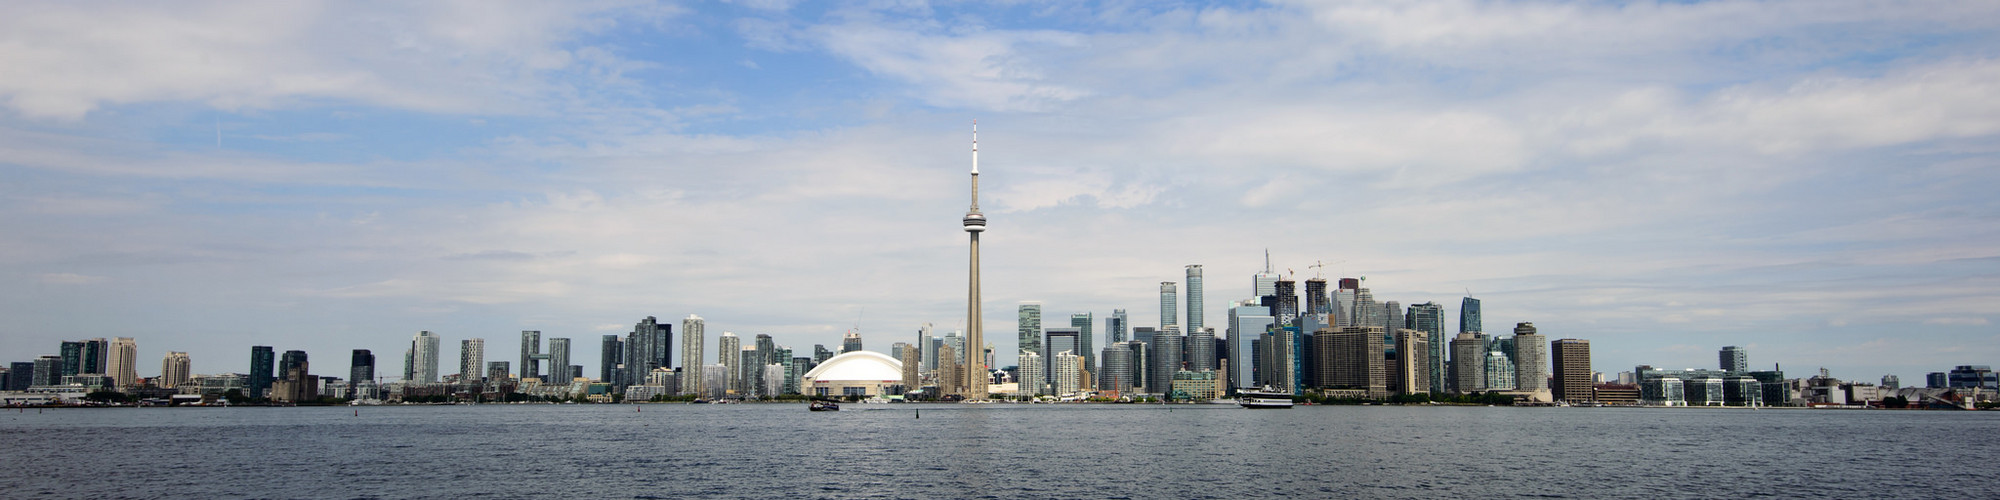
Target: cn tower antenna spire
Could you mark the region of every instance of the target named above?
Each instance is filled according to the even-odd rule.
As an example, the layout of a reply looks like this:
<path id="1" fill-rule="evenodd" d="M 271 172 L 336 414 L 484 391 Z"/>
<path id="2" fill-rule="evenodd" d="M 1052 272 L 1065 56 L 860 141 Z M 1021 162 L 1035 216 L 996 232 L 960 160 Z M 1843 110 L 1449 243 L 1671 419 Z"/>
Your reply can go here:
<path id="1" fill-rule="evenodd" d="M 971 212 L 979 212 L 978 201 L 978 177 L 979 173 L 978 166 L 977 125 L 976 120 L 973 120 L 972 139 L 972 170 L 971 168 L 972 182 Z"/>

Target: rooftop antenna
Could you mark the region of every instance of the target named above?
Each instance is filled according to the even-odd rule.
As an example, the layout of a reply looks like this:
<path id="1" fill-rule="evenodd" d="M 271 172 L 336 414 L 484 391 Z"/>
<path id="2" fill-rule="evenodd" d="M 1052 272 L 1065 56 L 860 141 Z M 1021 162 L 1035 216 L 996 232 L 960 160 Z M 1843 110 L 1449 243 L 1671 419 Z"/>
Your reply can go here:
<path id="1" fill-rule="evenodd" d="M 1266 274 L 1273 273 L 1272 268 L 1270 256 L 1268 248 L 1265 251 L 1266 261 L 1266 265 L 1264 270 Z"/>

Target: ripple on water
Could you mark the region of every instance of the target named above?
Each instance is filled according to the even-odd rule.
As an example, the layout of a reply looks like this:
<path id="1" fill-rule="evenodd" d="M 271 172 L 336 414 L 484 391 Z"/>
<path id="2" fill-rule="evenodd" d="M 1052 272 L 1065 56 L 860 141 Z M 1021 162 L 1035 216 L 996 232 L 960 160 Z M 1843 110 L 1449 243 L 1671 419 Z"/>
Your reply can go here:
<path id="1" fill-rule="evenodd" d="M 254 497 L 453 498 L 464 496 L 922 498 L 1233 498 L 1283 496 L 1399 498 L 1474 497 L 1854 497 L 1886 494 L 1876 477 L 1925 486 L 1925 496 L 1987 496 L 1977 480 L 2000 472 L 1985 452 L 2000 442 L 1992 431 L 2000 414 L 1981 412 L 1743 412 L 1605 409 L 1303 407 L 1280 412 L 1124 406 L 924 406 L 925 419 L 905 418 L 896 410 L 810 414 L 791 405 L 650 405 L 641 414 L 624 405 L 364 408 L 358 421 L 349 408 L 55 410 L 0 419 L 9 459 L 0 473 L 13 492 L 46 497 Z"/>

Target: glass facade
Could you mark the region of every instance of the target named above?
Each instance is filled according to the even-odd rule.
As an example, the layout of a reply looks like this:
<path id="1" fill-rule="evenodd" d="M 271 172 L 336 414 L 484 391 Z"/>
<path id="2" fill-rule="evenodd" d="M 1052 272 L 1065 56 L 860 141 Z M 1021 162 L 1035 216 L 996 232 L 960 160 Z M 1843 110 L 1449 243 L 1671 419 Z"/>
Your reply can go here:
<path id="1" fill-rule="evenodd" d="M 1042 313 L 1042 304 L 1035 302 L 1026 302 L 1019 305 L 1017 312 L 1017 345 L 1020 352 L 1027 352 L 1041 354 L 1043 350 L 1041 338 L 1043 326 L 1041 321 Z"/>

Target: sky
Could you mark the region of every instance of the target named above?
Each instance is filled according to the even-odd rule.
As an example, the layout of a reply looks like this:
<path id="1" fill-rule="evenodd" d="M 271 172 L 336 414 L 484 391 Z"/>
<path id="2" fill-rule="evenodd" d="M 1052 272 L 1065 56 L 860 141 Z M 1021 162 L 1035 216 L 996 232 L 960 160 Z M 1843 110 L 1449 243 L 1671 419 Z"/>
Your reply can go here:
<path id="1" fill-rule="evenodd" d="M 1222 327 L 1229 301 L 1248 298 L 1267 249 L 1279 274 L 1365 277 L 1377 300 L 1441 303 L 1455 326 L 1461 296 L 1481 298 L 1489 332 L 1532 321 L 1546 337 L 1590 339 L 1596 371 L 1717 366 L 1720 346 L 1746 346 L 1752 365 L 1870 382 L 1892 373 L 1908 386 L 1956 365 L 2000 362 L 2000 3 L 1951 1 L 1505 2 L 805 2 L 758 0 L 734 2 L 7 2 L 0 7 L 0 358 L 17 362 L 57 353 L 61 339 L 136 337 L 140 376 L 154 376 L 166 351 L 188 351 L 196 373 L 246 372 L 250 345 L 308 351 L 318 374 L 344 377 L 350 349 L 373 349 L 382 375 L 399 377 L 401 354 L 420 329 L 443 336 L 440 372 L 456 374 L 460 340 L 486 338 L 486 361 L 515 361 L 520 330 L 574 339 L 573 361 L 598 374 L 598 339 L 653 315 L 674 326 L 677 364 L 681 317 L 705 317 L 711 356 L 718 333 L 765 334 L 805 354 L 857 327 L 871 349 L 965 326 L 968 181 L 972 121 L 980 126 L 985 336 L 1002 353 L 1014 352 L 1016 304 L 1036 299 L 1050 320 L 1126 308 L 1135 326 L 1158 326 L 1158 284 L 1203 264 L 1207 322 Z"/>

